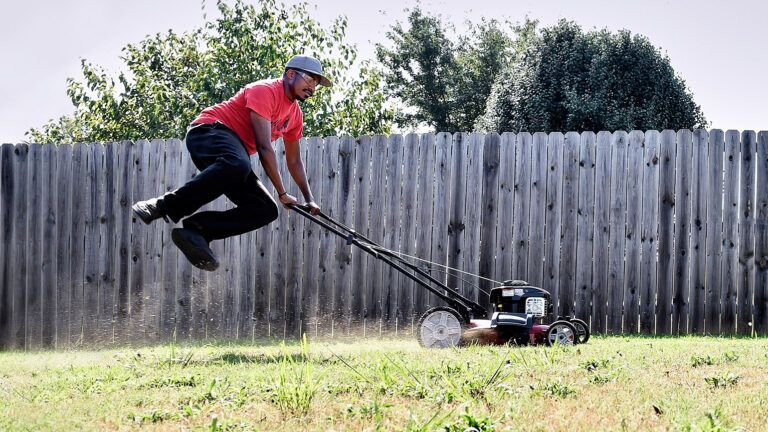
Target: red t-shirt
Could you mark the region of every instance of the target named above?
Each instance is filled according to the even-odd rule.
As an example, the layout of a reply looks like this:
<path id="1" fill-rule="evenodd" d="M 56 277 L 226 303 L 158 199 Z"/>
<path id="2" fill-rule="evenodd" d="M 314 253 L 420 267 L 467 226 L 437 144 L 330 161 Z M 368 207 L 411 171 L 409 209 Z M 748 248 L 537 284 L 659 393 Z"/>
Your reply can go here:
<path id="1" fill-rule="evenodd" d="M 213 106 L 204 109 L 198 117 L 194 120 L 192 124 L 208 124 L 219 121 L 235 132 L 243 143 L 249 155 L 256 153 L 255 136 L 250 117 L 250 111 L 253 111 L 271 122 L 271 141 L 282 137 L 287 141 L 296 141 L 302 137 L 303 123 L 303 116 L 297 101 L 290 101 L 284 92 L 282 79 L 258 81 L 247 85 L 234 96 L 228 100 Z"/>

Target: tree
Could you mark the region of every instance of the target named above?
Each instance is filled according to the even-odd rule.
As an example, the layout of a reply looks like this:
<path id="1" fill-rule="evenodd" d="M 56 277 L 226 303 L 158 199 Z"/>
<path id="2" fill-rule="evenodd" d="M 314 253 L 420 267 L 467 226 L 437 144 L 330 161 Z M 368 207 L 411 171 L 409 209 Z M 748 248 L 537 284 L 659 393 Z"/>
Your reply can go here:
<path id="1" fill-rule="evenodd" d="M 40 129 L 32 129 L 26 134 L 35 142 L 65 142 L 104 141 L 161 137 L 183 137 L 187 126 L 203 108 L 228 99 L 246 84 L 257 80 L 281 76 L 285 64 L 292 55 L 302 53 L 321 58 L 325 70 L 334 80 L 334 87 L 319 89 L 315 96 L 302 104 L 305 122 L 305 136 L 352 135 L 388 133 L 393 114 L 385 108 L 379 73 L 367 63 L 356 63 L 356 48 L 345 41 L 346 17 L 338 17 L 328 29 L 311 19 L 306 3 L 288 7 L 273 0 L 259 0 L 256 6 L 237 0 L 231 5 L 219 0 L 220 18 L 206 21 L 204 26 L 188 33 L 178 34 L 172 31 L 147 37 L 139 43 L 125 46 L 121 57 L 127 69 L 113 77 L 97 65 L 81 60 L 83 80 L 68 79 L 67 92 L 75 107 L 75 113 L 47 123 Z M 360 72 L 354 77 L 350 71 L 356 69 Z"/>
<path id="2" fill-rule="evenodd" d="M 705 117 L 682 79 L 675 73 L 668 59 L 643 36 L 624 31 L 613 33 L 606 30 L 585 32 L 574 22 L 562 21 L 555 26 L 543 29 L 531 42 L 522 55 L 509 65 L 494 84 L 484 115 L 478 119 L 477 125 L 479 130 L 506 131 L 576 131 L 673 129 L 706 127 Z"/>
<path id="3" fill-rule="evenodd" d="M 409 11 L 406 25 L 398 22 L 386 33 L 391 46 L 377 44 L 377 58 L 383 68 L 383 79 L 387 93 L 406 107 L 394 120 L 401 126 L 429 125 L 439 131 L 460 131 L 472 129 L 478 116 L 485 112 L 485 101 L 490 93 L 493 77 L 507 66 L 514 41 L 503 31 L 499 22 L 495 20 L 484 20 L 477 24 L 469 24 L 469 34 L 458 37 L 456 43 L 447 36 L 456 32 L 452 26 L 444 22 L 441 17 L 425 13 L 417 7 Z"/>

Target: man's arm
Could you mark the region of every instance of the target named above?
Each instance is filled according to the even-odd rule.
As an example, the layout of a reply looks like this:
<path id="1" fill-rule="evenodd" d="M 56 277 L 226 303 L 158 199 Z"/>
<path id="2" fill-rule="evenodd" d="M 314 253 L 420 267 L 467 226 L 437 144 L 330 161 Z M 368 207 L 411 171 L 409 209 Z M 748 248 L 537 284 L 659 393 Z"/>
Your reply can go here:
<path id="1" fill-rule="evenodd" d="M 255 112 L 250 112 L 251 121 L 255 136 L 256 149 L 261 163 L 267 175 L 277 191 L 281 202 L 285 205 L 297 202 L 295 199 L 286 193 L 280 174 L 278 170 L 276 157 L 271 144 L 271 126 L 269 121 Z"/>
<path id="2" fill-rule="evenodd" d="M 286 161 L 288 169 L 292 177 L 301 190 L 306 202 L 310 207 L 311 213 L 315 214 L 319 213 L 320 209 L 315 202 L 314 198 L 307 180 L 304 166 L 301 158 L 300 149 L 300 144 L 298 140 L 294 141 L 285 141 Z"/>
<path id="3" fill-rule="evenodd" d="M 300 153 L 300 146 L 299 141 L 285 141 L 286 160 L 288 169 L 294 180 L 301 190 L 306 202 L 312 202 L 314 199 L 306 178 L 306 175 Z"/>

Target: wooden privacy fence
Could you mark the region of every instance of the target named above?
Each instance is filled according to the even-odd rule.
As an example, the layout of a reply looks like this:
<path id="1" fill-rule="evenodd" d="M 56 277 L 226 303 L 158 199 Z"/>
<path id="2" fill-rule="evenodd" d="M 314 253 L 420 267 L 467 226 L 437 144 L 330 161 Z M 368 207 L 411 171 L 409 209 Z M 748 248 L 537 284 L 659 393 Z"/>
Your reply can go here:
<path id="1" fill-rule="evenodd" d="M 387 247 L 497 280 L 524 279 L 551 292 L 557 312 L 586 318 L 596 332 L 653 333 L 766 334 L 768 324 L 768 132 L 683 130 L 657 132 L 436 134 L 306 139 L 302 144 L 309 182 L 325 212 Z M 0 164 L 0 347 L 25 348 L 176 339 L 290 337 L 300 333 L 342 335 L 351 332 L 410 331 L 419 314 L 437 303 L 435 297 L 365 253 L 289 211 L 282 211 L 279 220 L 256 232 L 212 243 L 223 266 L 211 274 L 192 267 L 169 241 L 170 224 L 159 221 L 147 226 L 131 216 L 130 203 L 172 190 L 196 173 L 179 139 L 102 144 L 50 145 L 2 145 Z M 492 283 L 469 275 L 449 276 L 432 268 L 433 274 L 486 306 Z M 206 208 L 221 210 L 231 205 L 222 197 Z M 282 174 L 292 193 L 298 195 L 280 158 Z"/>

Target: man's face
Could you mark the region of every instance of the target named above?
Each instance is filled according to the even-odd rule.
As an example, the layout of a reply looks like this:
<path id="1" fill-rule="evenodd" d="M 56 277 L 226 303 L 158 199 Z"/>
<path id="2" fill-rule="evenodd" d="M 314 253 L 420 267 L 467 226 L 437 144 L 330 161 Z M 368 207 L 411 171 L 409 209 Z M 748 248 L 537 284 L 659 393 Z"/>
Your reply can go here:
<path id="1" fill-rule="evenodd" d="M 289 70 L 288 73 L 289 83 L 289 87 L 294 98 L 303 101 L 314 95 L 320 78 L 318 77 L 306 72 L 294 70 Z"/>

